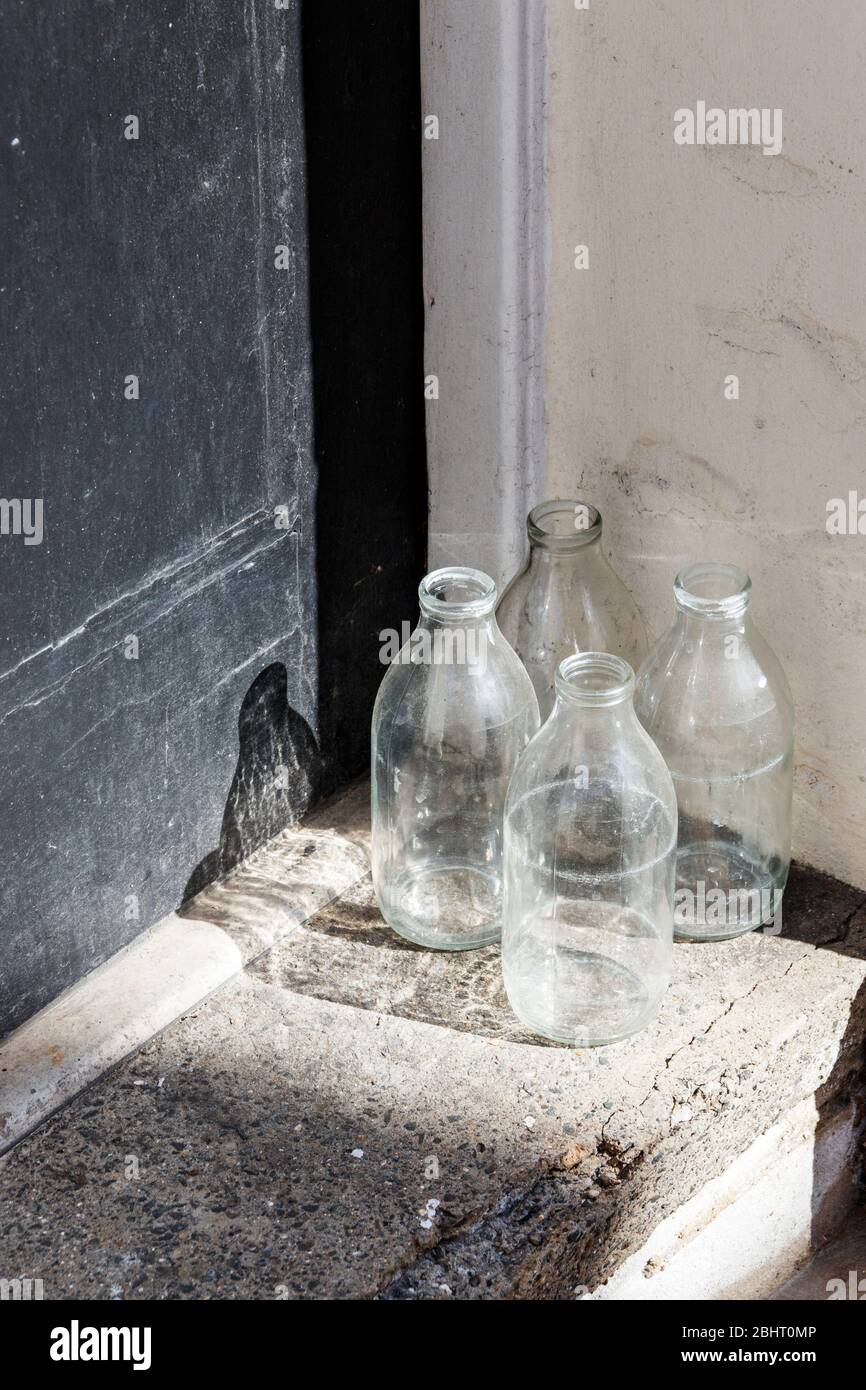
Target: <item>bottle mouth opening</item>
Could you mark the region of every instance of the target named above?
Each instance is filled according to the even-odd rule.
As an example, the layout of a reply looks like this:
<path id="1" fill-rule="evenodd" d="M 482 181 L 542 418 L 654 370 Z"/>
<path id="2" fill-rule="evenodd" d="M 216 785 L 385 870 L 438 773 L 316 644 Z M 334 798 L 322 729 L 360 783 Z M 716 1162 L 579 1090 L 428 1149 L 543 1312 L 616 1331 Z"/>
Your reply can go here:
<path id="1" fill-rule="evenodd" d="M 574 499 L 546 501 L 530 511 L 527 523 L 527 530 L 531 544 L 555 550 L 571 550 L 595 541 L 600 537 L 602 530 L 602 520 L 600 512 L 593 505 Z"/>
<path id="2" fill-rule="evenodd" d="M 419 588 L 419 598 L 422 609 L 429 614 L 448 619 L 480 616 L 492 611 L 496 604 L 497 588 L 493 579 L 482 571 L 466 568 L 450 567 L 435 571 L 425 577 Z"/>
<path id="3" fill-rule="evenodd" d="M 709 616 L 727 617 L 742 612 L 749 604 L 751 593 L 751 581 L 747 573 L 736 566 L 717 562 L 702 562 L 688 567 L 677 576 L 674 587 L 675 600 L 681 609 Z"/>
<path id="4" fill-rule="evenodd" d="M 557 694 L 570 701 L 587 706 L 608 706 L 621 703 L 631 698 L 635 683 L 634 673 L 630 665 L 621 658 L 608 653 L 588 652 L 574 655 L 562 662 L 556 671 L 555 684 Z"/>

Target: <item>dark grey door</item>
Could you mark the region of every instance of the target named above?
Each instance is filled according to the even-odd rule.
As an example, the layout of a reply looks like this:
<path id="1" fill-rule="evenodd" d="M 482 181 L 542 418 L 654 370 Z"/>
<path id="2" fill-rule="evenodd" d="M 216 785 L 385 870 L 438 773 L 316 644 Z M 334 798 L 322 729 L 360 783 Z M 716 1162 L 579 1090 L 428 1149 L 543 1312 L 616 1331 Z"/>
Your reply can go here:
<path id="1" fill-rule="evenodd" d="M 63 5 L 0 0 L 2 113 L 0 232 L 0 531 L 0 835 L 0 1033 L 6 1031 L 302 812 L 316 793 L 361 769 L 369 705 L 379 677 L 375 628 L 407 617 L 423 553 L 423 452 L 415 5 L 279 4 L 272 0 L 69 0 Z M 385 84 L 387 48 L 404 70 Z M 352 707 L 335 709 L 331 696 L 342 689 Z M 378 203 L 359 184 L 360 176 L 378 186 Z M 389 296 L 401 298 L 404 312 L 395 322 Z"/>

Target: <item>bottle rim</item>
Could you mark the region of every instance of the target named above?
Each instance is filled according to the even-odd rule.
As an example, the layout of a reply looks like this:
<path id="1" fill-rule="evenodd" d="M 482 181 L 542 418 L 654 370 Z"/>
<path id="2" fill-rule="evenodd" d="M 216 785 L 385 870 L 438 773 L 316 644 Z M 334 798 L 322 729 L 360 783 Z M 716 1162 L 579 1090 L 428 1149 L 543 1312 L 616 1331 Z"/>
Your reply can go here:
<path id="1" fill-rule="evenodd" d="M 569 551 L 581 548 L 598 540 L 602 533 L 602 516 L 595 506 L 577 499 L 548 500 L 540 504 L 531 511 L 527 519 L 527 530 L 530 544 L 557 551 Z"/>
<path id="2" fill-rule="evenodd" d="M 737 615 L 745 610 L 750 602 L 752 585 L 748 574 L 736 565 L 714 561 L 704 561 L 689 566 L 678 574 L 674 584 L 674 593 L 677 606 L 682 610 L 709 617 L 728 617 Z"/>
<path id="3" fill-rule="evenodd" d="M 427 575 L 419 587 L 419 600 L 423 612 L 434 616 L 451 620 L 470 617 L 479 617 L 493 611 L 497 600 L 497 587 L 493 579 L 481 570 L 453 566 L 441 568 Z"/>
<path id="4" fill-rule="evenodd" d="M 596 652 L 581 652 L 566 658 L 557 669 L 555 679 L 556 694 L 571 702 L 587 707 L 605 707 L 620 704 L 632 698 L 635 684 L 635 676 L 632 667 L 623 659 L 610 653 Z"/>

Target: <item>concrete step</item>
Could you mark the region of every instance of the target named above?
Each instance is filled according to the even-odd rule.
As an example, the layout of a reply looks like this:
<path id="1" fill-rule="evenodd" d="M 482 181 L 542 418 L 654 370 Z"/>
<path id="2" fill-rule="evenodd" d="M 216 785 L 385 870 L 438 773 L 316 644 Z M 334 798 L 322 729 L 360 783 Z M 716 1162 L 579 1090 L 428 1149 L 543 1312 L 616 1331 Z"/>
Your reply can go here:
<path id="1" fill-rule="evenodd" d="M 74 1006 L 48 1011 L 0 1049 L 9 1149 L 0 1166 L 0 1274 L 43 1279 L 46 1297 L 637 1298 L 766 1298 L 853 1209 L 858 1197 L 866 1019 L 866 895 L 810 870 L 796 867 L 786 896 L 784 935 L 751 934 L 734 942 L 676 948 L 674 980 L 657 1021 L 644 1035 L 612 1049 L 576 1051 L 541 1042 L 524 1031 L 506 1006 L 496 949 L 461 955 L 433 955 L 405 944 L 381 922 L 365 872 L 366 793 L 356 790 L 284 849 L 197 898 L 178 920 L 194 932 L 222 933 L 237 957 L 223 983 L 174 982 L 172 997 L 188 999 L 182 1018 L 137 1023 L 135 958 L 115 963 L 110 989 L 79 987 Z M 51 1072 L 66 1074 L 51 1119 Z M 107 996 L 123 1002 L 121 1036 Z M 86 1065 L 75 1068 L 75 1047 L 84 1038 Z M 27 1111 L 26 1088 L 38 1093 L 39 1105 Z"/>

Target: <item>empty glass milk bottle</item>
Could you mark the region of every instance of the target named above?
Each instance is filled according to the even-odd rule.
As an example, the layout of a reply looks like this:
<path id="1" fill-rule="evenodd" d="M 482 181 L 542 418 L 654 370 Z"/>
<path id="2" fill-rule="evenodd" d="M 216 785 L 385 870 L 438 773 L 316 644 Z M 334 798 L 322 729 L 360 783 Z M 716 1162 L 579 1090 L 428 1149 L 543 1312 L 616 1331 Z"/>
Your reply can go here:
<path id="1" fill-rule="evenodd" d="M 530 551 L 525 566 L 506 589 L 496 615 L 504 635 L 526 665 L 537 694 L 542 720 L 553 707 L 555 671 L 562 660 L 580 651 L 603 651 L 622 657 L 636 670 L 647 653 L 647 635 L 641 616 L 626 587 L 612 569 L 602 547 L 602 517 L 595 507 L 574 500 L 544 502 L 530 513 L 527 523 Z"/>
<path id="2" fill-rule="evenodd" d="M 791 696 L 780 664 L 748 614 L 752 582 L 746 573 L 732 565 L 704 561 L 687 568 L 675 581 L 676 618 L 673 626 L 651 652 L 638 676 L 635 705 L 638 715 L 668 763 L 677 791 L 680 819 L 674 932 L 683 939 L 716 940 L 732 937 L 772 921 L 781 903 L 790 863 L 794 720 Z"/>
<path id="3" fill-rule="evenodd" d="M 495 618 L 496 586 L 488 576 L 472 569 L 448 568 L 429 575 L 420 586 L 421 621 L 385 675 L 374 709 L 372 738 L 373 880 L 383 918 L 402 936 L 423 946 L 448 950 L 470 949 L 499 941 L 501 931 L 502 885 L 502 821 L 508 784 L 518 757 L 539 726 L 537 700 L 525 669 L 500 632 Z"/>
<path id="4" fill-rule="evenodd" d="M 674 787 L 662 757 L 636 717 L 633 706 L 634 674 L 626 661 L 609 654 L 585 653 L 568 658 L 556 671 L 554 712 L 520 759 L 509 790 L 505 819 L 505 903 L 501 957 L 507 994 L 515 1013 L 534 1032 L 577 1047 L 615 1043 L 641 1030 L 652 1019 L 670 979 L 673 943 L 673 900 L 677 817 Z"/>

